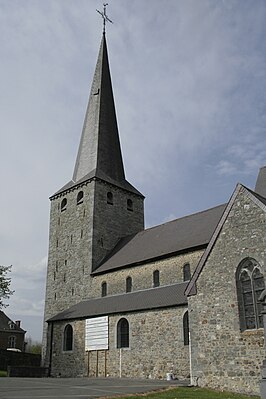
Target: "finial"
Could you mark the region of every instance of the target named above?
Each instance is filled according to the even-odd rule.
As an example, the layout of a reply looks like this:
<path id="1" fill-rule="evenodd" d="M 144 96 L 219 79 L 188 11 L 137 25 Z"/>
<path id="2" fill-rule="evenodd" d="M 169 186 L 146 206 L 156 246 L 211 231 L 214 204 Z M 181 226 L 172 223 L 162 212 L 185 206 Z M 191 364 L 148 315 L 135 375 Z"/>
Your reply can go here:
<path id="1" fill-rule="evenodd" d="M 96 9 L 97 12 L 102 16 L 103 20 L 103 34 L 105 34 L 105 30 L 106 22 L 114 23 L 107 17 L 106 12 L 106 5 L 107 7 L 108 3 L 103 3 L 103 12 L 100 11 Z"/>

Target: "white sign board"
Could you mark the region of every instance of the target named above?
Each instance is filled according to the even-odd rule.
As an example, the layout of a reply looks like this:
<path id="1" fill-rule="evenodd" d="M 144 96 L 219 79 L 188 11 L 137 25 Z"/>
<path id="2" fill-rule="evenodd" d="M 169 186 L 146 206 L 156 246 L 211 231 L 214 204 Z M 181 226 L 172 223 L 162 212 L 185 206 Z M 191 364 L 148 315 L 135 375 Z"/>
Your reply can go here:
<path id="1" fill-rule="evenodd" d="M 86 319 L 85 328 L 85 350 L 87 351 L 108 349 L 108 316 L 102 316 L 104 317 L 99 317 L 90 319 Z"/>

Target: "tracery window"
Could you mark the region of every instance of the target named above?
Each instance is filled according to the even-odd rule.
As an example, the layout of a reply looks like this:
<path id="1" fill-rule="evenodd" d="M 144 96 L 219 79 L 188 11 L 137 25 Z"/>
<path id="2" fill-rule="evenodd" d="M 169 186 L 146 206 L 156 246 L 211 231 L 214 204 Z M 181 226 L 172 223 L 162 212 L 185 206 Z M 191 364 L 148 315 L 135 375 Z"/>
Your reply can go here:
<path id="1" fill-rule="evenodd" d="M 190 265 L 191 264 L 187 263 L 183 266 L 183 281 L 187 281 L 191 279 L 191 274 Z"/>
<path id="2" fill-rule="evenodd" d="M 129 346 L 129 324 L 126 318 L 121 318 L 118 323 L 117 326 L 117 348 L 128 348 Z"/>
<path id="3" fill-rule="evenodd" d="M 65 351 L 71 351 L 73 348 L 73 328 L 70 324 L 66 325 L 66 326 L 64 330 L 64 334 L 63 349 Z"/>
<path id="4" fill-rule="evenodd" d="M 260 295 L 265 288 L 264 276 L 261 271 L 261 267 L 255 259 L 251 258 L 246 258 L 239 264 L 236 275 L 236 282 L 238 299 L 240 323 L 240 327 L 241 331 L 249 329 L 257 329 L 263 327 L 262 304 L 258 299 Z"/>

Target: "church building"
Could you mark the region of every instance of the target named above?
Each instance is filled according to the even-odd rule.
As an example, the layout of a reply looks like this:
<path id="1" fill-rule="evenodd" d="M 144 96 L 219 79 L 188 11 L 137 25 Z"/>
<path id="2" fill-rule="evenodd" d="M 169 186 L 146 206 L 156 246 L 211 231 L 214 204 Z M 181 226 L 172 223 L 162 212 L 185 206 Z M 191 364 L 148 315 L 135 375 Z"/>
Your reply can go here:
<path id="1" fill-rule="evenodd" d="M 71 180 L 51 196 L 50 231 L 44 323 L 44 364 L 49 367 L 51 376 L 73 377 L 86 376 L 165 379 L 167 374 L 179 379 L 190 379 L 193 385 L 254 394 L 259 392 L 260 370 L 264 356 L 264 340 L 261 304 L 258 299 L 265 286 L 266 166 L 260 169 L 254 191 L 238 183 L 227 203 L 144 230 L 144 196 L 126 180 L 119 138 L 109 65 L 105 33 L 103 33 L 73 176 Z"/>

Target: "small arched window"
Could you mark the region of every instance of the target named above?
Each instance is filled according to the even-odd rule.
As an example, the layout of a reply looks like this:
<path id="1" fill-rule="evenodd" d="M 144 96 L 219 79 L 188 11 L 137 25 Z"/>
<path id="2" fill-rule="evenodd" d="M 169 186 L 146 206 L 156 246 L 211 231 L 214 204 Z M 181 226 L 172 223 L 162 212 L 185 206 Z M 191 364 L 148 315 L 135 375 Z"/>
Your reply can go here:
<path id="1" fill-rule="evenodd" d="M 133 211 L 133 201 L 131 199 L 127 199 L 127 210 L 129 211 Z"/>
<path id="2" fill-rule="evenodd" d="M 66 325 L 66 326 L 64 330 L 64 335 L 63 350 L 66 351 L 72 351 L 73 347 L 73 328 L 70 324 Z"/>
<path id="3" fill-rule="evenodd" d="M 107 204 L 113 205 L 113 196 L 112 192 L 108 192 L 107 195 Z"/>
<path id="4" fill-rule="evenodd" d="M 183 341 L 185 346 L 189 345 L 189 322 L 188 311 L 186 311 L 183 317 Z"/>
<path id="5" fill-rule="evenodd" d="M 83 191 L 79 191 L 77 197 L 77 205 L 81 204 L 82 203 L 83 203 L 84 194 Z"/>
<path id="6" fill-rule="evenodd" d="M 129 275 L 126 279 L 126 291 L 127 293 L 132 291 L 132 279 Z"/>
<path id="7" fill-rule="evenodd" d="M 159 287 L 160 285 L 160 274 L 159 270 L 155 270 L 153 273 L 153 287 Z"/>
<path id="8" fill-rule="evenodd" d="M 61 202 L 61 212 L 65 211 L 67 207 L 67 200 L 65 197 Z"/>
<path id="9" fill-rule="evenodd" d="M 103 297 L 107 296 L 107 283 L 105 282 L 103 282 L 101 286 L 101 296 Z"/>
<path id="10" fill-rule="evenodd" d="M 11 348 L 15 348 L 16 346 L 16 337 L 14 336 L 9 336 L 8 341 L 8 347 Z"/>
<path id="11" fill-rule="evenodd" d="M 236 281 L 238 301 L 239 310 L 240 326 L 241 331 L 249 329 L 254 329 L 263 328 L 262 304 L 259 300 L 259 296 L 265 288 L 264 276 L 261 271 L 261 267 L 255 259 L 251 258 L 245 258 L 239 265 L 237 269 L 236 276 Z"/>
<path id="12" fill-rule="evenodd" d="M 183 266 L 183 281 L 187 281 L 191 279 L 191 276 L 190 265 L 191 264 L 187 263 Z"/>
<path id="13" fill-rule="evenodd" d="M 117 348 L 128 348 L 129 346 L 129 324 L 127 320 L 128 319 L 123 318 L 121 319 L 120 319 L 117 325 Z"/>

